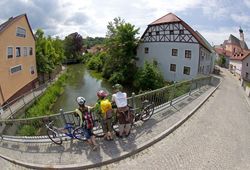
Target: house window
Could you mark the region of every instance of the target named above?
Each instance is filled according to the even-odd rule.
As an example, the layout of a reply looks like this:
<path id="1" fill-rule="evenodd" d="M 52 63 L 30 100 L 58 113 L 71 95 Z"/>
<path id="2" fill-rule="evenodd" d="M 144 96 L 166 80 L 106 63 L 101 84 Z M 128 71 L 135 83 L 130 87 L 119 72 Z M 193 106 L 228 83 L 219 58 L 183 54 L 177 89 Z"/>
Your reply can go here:
<path id="1" fill-rule="evenodd" d="M 170 71 L 176 72 L 176 64 L 170 64 Z"/>
<path id="2" fill-rule="evenodd" d="M 31 66 L 30 69 L 30 73 L 33 75 L 35 72 L 34 66 Z"/>
<path id="3" fill-rule="evenodd" d="M 249 74 L 250 73 L 246 72 L 246 79 L 248 79 Z"/>
<path id="4" fill-rule="evenodd" d="M 246 66 L 248 66 L 248 63 L 246 63 Z"/>
<path id="5" fill-rule="evenodd" d="M 7 55 L 8 59 L 11 58 L 13 58 L 13 47 L 8 47 Z"/>
<path id="6" fill-rule="evenodd" d="M 33 48 L 31 46 L 29 49 L 29 55 L 33 55 Z"/>
<path id="7" fill-rule="evenodd" d="M 178 49 L 172 49 L 172 56 L 177 56 L 178 54 Z"/>
<path id="8" fill-rule="evenodd" d="M 10 68 L 11 75 L 12 74 L 18 72 L 22 70 L 22 65 L 20 65 Z"/>
<path id="9" fill-rule="evenodd" d="M 151 36 L 153 34 L 150 32 L 148 32 L 148 35 Z"/>
<path id="10" fill-rule="evenodd" d="M 21 55 L 21 48 L 20 47 L 16 47 L 16 57 L 20 57 Z"/>
<path id="11" fill-rule="evenodd" d="M 190 67 L 188 67 L 184 66 L 183 74 L 190 75 Z"/>
<path id="12" fill-rule="evenodd" d="M 26 36 L 26 30 L 22 28 L 18 27 L 17 26 L 16 35 L 16 36 L 25 38 Z"/>
<path id="13" fill-rule="evenodd" d="M 174 30 L 170 30 L 170 35 L 174 35 Z"/>
<path id="14" fill-rule="evenodd" d="M 146 46 L 144 50 L 145 54 L 148 54 L 149 50 L 148 46 L 147 48 Z"/>
<path id="15" fill-rule="evenodd" d="M 156 31 L 156 35 L 159 35 L 159 31 Z"/>
<path id="16" fill-rule="evenodd" d="M 185 58 L 187 58 L 191 59 L 191 50 L 185 50 Z"/>
<path id="17" fill-rule="evenodd" d="M 27 56 L 28 50 L 27 52 L 27 47 L 23 47 L 23 56 Z"/>
<path id="18" fill-rule="evenodd" d="M 179 30 L 179 35 L 183 35 L 184 34 L 184 30 Z"/>

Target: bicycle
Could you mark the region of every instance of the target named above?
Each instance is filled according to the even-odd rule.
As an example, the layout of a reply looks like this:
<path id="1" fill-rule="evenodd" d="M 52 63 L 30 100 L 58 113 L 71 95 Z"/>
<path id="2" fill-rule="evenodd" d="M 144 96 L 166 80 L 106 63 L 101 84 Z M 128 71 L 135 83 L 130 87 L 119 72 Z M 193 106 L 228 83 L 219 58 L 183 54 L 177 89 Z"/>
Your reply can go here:
<path id="1" fill-rule="evenodd" d="M 47 125 L 46 123 L 45 126 L 47 129 L 47 135 L 51 141 L 55 143 L 56 144 L 60 145 L 62 144 L 64 135 L 70 137 L 72 140 L 75 137 L 73 133 L 73 132 L 75 128 L 74 123 L 66 123 L 64 127 L 63 128 L 59 128 L 55 126 L 54 125 L 54 121 L 50 121 Z"/>
<path id="2" fill-rule="evenodd" d="M 51 141 L 55 143 L 56 144 L 61 145 L 63 141 L 63 137 L 67 136 L 71 138 L 72 139 L 77 139 L 81 141 L 85 141 L 86 139 L 85 134 L 85 130 L 84 128 L 80 126 L 76 126 L 75 123 L 66 123 L 64 127 L 63 128 L 59 128 L 55 126 L 54 125 L 54 121 L 50 121 L 47 125 L 46 123 L 45 126 L 47 129 L 47 135 Z M 101 127 L 100 123 L 96 120 L 94 120 L 95 127 L 93 129 L 93 135 L 97 137 L 103 137 L 104 135 L 101 131 Z"/>
<path id="3" fill-rule="evenodd" d="M 142 103 L 140 108 L 137 108 L 133 109 L 131 106 L 128 106 L 129 110 L 126 112 L 130 112 L 131 114 L 132 119 L 131 122 L 131 126 L 133 126 L 135 122 L 140 121 L 140 120 L 144 122 L 150 119 L 154 112 L 154 103 L 147 100 L 144 100 Z M 117 118 L 115 118 L 115 120 L 112 125 L 112 127 L 115 133 L 118 134 L 119 132 L 117 125 Z M 137 110 L 139 109 L 139 112 L 136 112 L 136 110 Z M 127 114 L 129 113 L 125 113 L 123 114 Z"/>

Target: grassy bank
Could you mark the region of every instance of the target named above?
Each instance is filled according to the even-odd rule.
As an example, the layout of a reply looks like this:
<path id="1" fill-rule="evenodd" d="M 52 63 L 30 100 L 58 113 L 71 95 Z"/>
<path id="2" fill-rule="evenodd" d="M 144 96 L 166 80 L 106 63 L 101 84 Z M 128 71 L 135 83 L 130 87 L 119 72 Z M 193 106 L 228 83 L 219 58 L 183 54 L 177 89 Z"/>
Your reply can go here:
<path id="1" fill-rule="evenodd" d="M 38 100 L 34 102 L 31 107 L 26 110 L 25 118 L 35 117 L 54 114 L 51 112 L 51 108 L 60 95 L 62 94 L 64 90 L 64 86 L 65 82 L 66 81 L 68 76 L 67 72 L 65 73 L 63 73 L 58 79 L 58 80 L 50 85 L 45 92 Z M 17 133 L 19 135 L 26 135 L 28 136 L 35 135 L 37 134 L 39 130 L 38 129 L 42 126 L 42 122 L 40 121 L 33 121 L 33 122 L 27 125 L 24 125 L 20 127 Z"/>

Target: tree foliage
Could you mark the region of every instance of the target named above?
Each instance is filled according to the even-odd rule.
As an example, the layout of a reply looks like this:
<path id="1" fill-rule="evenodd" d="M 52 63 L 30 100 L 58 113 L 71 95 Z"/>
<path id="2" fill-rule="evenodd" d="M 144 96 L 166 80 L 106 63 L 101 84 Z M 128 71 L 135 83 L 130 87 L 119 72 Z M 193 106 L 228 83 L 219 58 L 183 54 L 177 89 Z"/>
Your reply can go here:
<path id="1" fill-rule="evenodd" d="M 83 39 L 83 45 L 87 48 L 89 49 L 90 48 L 96 45 L 99 45 L 104 44 L 105 40 L 105 38 L 101 37 L 94 37 L 96 38 L 91 37 L 87 37 Z"/>
<path id="2" fill-rule="evenodd" d="M 134 84 L 135 87 L 139 90 L 143 91 L 148 90 L 152 90 L 163 87 L 165 84 L 164 79 L 162 74 L 159 70 L 156 63 L 150 63 L 146 61 L 143 67 L 139 69 L 135 77 Z"/>
<path id="3" fill-rule="evenodd" d="M 136 29 L 135 26 L 129 23 L 125 23 L 125 21 L 120 18 L 116 18 L 112 21 L 114 22 L 109 22 L 107 29 L 108 29 L 106 37 L 107 57 L 106 55 L 103 71 L 103 76 L 109 80 L 110 82 L 115 83 L 119 82 L 120 83 L 131 84 L 133 79 L 133 76 L 136 71 L 136 66 L 135 62 L 136 56 L 136 48 L 138 39 L 136 36 L 138 33 L 139 29 Z"/>
<path id="4" fill-rule="evenodd" d="M 56 65 L 60 65 L 64 57 L 63 51 L 63 45 L 62 41 L 58 38 L 54 40 L 50 37 L 46 38 L 42 29 L 38 29 L 35 34 L 36 40 L 36 55 L 37 69 L 39 73 L 51 73 L 55 67 Z"/>
<path id="5" fill-rule="evenodd" d="M 74 33 L 73 33 L 65 37 L 64 44 L 65 53 L 66 59 L 72 59 L 79 60 L 82 55 L 83 49 L 83 39 L 81 35 L 76 32 Z"/>

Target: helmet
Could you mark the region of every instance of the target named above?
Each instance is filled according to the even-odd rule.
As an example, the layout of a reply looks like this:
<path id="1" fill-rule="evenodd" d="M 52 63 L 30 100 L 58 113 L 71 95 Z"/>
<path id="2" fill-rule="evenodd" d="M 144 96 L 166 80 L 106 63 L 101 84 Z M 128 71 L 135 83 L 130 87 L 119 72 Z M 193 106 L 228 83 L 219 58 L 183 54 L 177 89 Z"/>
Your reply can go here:
<path id="1" fill-rule="evenodd" d="M 103 90 L 100 90 L 97 92 L 97 96 L 100 97 L 105 97 L 109 95 Z"/>
<path id="2" fill-rule="evenodd" d="M 78 96 L 76 100 L 79 105 L 84 105 L 86 101 L 84 97 L 79 96 L 79 98 Z"/>
<path id="3" fill-rule="evenodd" d="M 122 85 L 120 84 L 116 84 L 112 87 L 116 90 L 120 90 L 119 91 L 123 89 Z"/>

